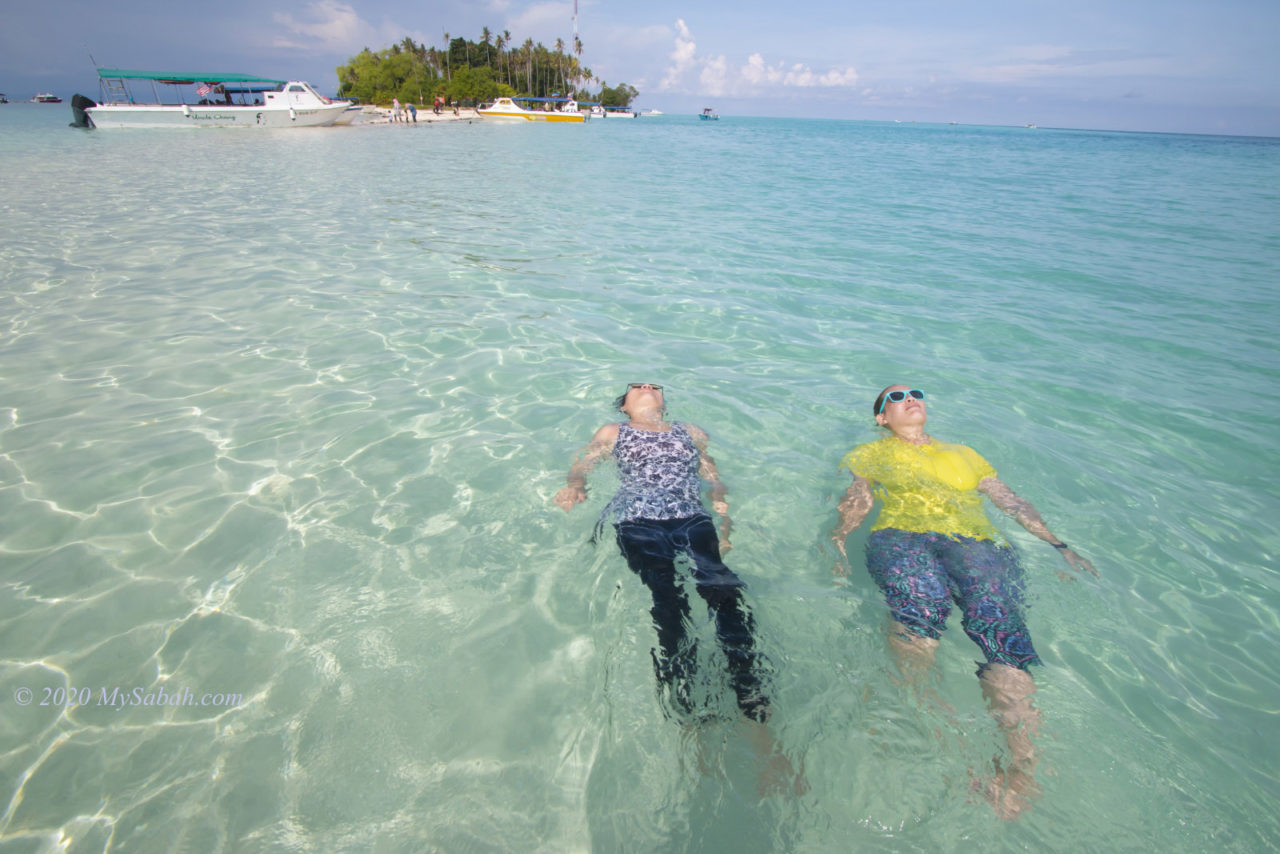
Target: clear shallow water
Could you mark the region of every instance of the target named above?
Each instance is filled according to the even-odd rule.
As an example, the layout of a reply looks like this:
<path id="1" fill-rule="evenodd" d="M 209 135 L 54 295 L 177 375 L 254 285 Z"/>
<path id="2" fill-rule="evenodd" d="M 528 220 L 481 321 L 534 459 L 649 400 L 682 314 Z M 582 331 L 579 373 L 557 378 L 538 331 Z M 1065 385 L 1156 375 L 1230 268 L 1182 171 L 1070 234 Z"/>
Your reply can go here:
<path id="1" fill-rule="evenodd" d="M 71 132 L 67 109 L 7 104 L 0 117 L 0 768 L 0 843 L 6 850 L 251 851 L 949 851 L 983 847 L 1040 850 L 1269 850 L 1279 836 L 1276 502 L 1280 141 L 965 127 L 667 117 L 566 129 L 463 125 L 267 133 Z M 901 378 L 931 392 L 931 433 L 975 446 L 1103 573 L 1099 580 L 1059 582 L 1056 554 L 1006 523 L 1032 579 L 1031 629 L 1046 666 L 1038 670 L 1044 798 L 1018 824 L 1001 824 L 968 784 L 995 756 L 998 738 L 972 677 L 972 645 L 955 626 L 940 651 L 937 691 L 951 709 L 920 703 L 896 684 L 883 642 L 883 607 L 857 556 L 848 580 L 833 579 L 826 541 L 845 482 L 834 467 L 848 447 L 874 437 L 867 408 L 878 388 Z M 611 546 L 585 542 L 613 483 L 607 467 L 592 476 L 592 499 L 567 517 L 549 501 L 624 382 L 664 382 L 672 415 L 704 426 L 727 484 L 736 527 L 729 563 L 748 580 L 763 643 L 777 665 L 775 729 L 813 788 L 804 798 L 757 798 L 755 760 L 732 726 L 690 733 L 663 718 L 653 691 L 646 595 Z M 98 706 L 98 689 L 238 695 L 229 707 Z M 96 700 L 63 713 L 39 702 L 87 686 Z"/>

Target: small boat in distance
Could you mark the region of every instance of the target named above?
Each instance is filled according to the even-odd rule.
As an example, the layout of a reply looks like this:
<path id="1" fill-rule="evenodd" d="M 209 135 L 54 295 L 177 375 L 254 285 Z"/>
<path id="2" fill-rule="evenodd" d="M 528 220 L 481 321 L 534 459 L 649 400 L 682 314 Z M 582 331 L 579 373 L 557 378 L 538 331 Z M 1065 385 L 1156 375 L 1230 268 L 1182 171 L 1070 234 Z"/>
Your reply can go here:
<path id="1" fill-rule="evenodd" d="M 0 93 L 0 104 L 8 103 L 8 99 L 7 98 L 3 93 Z"/>
<path id="2" fill-rule="evenodd" d="M 714 111 L 712 107 L 706 107 L 698 117 L 702 120 L 718 120 L 719 118 L 718 114 Z"/>
<path id="3" fill-rule="evenodd" d="M 100 103 L 78 93 L 72 98 L 73 126 L 88 128 L 256 127 L 308 127 L 332 125 L 344 114 L 351 102 L 334 100 L 320 94 L 306 82 L 278 80 L 243 74 L 160 72 L 99 68 Z M 133 89 L 141 81 L 149 82 L 155 101 L 139 103 Z M 167 87 L 162 96 L 161 87 Z"/>
<path id="4" fill-rule="evenodd" d="M 49 93 L 37 93 L 32 99 L 32 103 L 63 103 L 61 98 Z"/>
<path id="5" fill-rule="evenodd" d="M 489 106 L 477 108 L 476 113 L 483 117 L 501 120 L 525 122 L 582 123 L 586 122 L 586 116 L 580 110 L 576 101 L 569 98 L 499 97 Z M 544 104 L 545 109 L 530 109 L 520 105 L 518 101 Z M 552 109 L 553 104 L 560 104 L 558 108 Z"/>
<path id="6" fill-rule="evenodd" d="M 591 105 L 589 114 L 591 118 L 635 118 L 639 115 L 635 110 L 625 107 L 604 106 L 596 103 Z"/>

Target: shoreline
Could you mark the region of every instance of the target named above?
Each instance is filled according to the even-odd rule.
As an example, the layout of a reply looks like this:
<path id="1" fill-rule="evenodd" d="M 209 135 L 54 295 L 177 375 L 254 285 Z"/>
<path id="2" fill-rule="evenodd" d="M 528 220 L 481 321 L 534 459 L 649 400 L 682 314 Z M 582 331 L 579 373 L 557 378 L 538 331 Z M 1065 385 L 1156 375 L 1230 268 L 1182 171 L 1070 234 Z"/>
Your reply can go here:
<path id="1" fill-rule="evenodd" d="M 368 105 L 362 108 L 359 116 L 351 122 L 351 126 L 364 125 L 407 125 L 484 120 L 484 116 L 478 114 L 475 108 L 460 109 L 456 116 L 451 108 L 443 111 L 438 116 L 430 109 L 419 109 L 416 122 L 412 119 L 405 121 L 391 121 L 392 109 Z"/>

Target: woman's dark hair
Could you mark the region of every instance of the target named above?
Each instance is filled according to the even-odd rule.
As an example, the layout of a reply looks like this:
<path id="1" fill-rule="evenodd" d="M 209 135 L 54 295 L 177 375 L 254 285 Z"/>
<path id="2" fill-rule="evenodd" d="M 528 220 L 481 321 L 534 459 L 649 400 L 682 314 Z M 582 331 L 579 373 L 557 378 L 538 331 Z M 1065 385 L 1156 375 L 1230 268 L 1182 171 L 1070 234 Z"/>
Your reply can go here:
<path id="1" fill-rule="evenodd" d="M 887 394 L 893 387 L 892 384 L 881 391 L 875 400 L 873 407 L 873 418 L 880 414 L 884 399 Z M 900 383 L 896 383 L 893 385 L 897 385 Z"/>
<path id="2" fill-rule="evenodd" d="M 625 402 L 627 396 L 634 386 L 628 385 L 627 389 L 618 397 L 614 400 L 613 404 L 614 408 L 620 411 Z M 666 411 L 664 403 L 663 412 Z"/>

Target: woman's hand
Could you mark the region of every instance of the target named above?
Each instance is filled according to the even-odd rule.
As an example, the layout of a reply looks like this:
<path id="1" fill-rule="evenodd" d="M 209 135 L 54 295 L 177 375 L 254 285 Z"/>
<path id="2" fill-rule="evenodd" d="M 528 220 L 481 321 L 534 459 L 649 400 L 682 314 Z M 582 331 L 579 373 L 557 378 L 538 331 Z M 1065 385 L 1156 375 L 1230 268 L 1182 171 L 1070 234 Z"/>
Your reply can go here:
<path id="1" fill-rule="evenodd" d="M 716 509 L 723 519 L 720 528 L 719 548 L 722 554 L 726 553 L 733 548 L 730 538 L 732 527 L 732 523 L 727 513 L 727 505 L 722 509 Z M 725 504 L 722 502 L 715 502 L 721 504 Z"/>
<path id="2" fill-rule="evenodd" d="M 1099 576 L 1098 572 L 1091 562 L 1068 547 L 1059 549 L 1058 550 L 1069 565 L 1078 573 L 1089 572 L 1095 576 Z"/>
<path id="3" fill-rule="evenodd" d="M 582 484 L 571 484 L 561 489 L 554 497 L 553 501 L 567 513 L 577 504 L 584 502 L 587 498 L 586 486 Z"/>
<path id="4" fill-rule="evenodd" d="M 874 506 L 874 498 L 870 482 L 861 476 L 854 475 L 853 482 L 841 500 L 838 507 L 839 523 L 830 535 L 840 557 L 832 571 L 837 576 L 847 576 L 850 570 L 846 550 L 846 540 L 852 531 L 859 527 Z"/>
<path id="5" fill-rule="evenodd" d="M 840 577 L 847 577 L 850 573 L 850 566 L 848 561 L 845 541 L 848 534 L 837 528 L 832 534 L 832 542 L 838 552 L 839 556 L 835 564 L 832 568 L 833 575 Z"/>
<path id="6" fill-rule="evenodd" d="M 586 477 L 598 462 L 610 454 L 616 442 L 618 431 L 618 424 L 610 423 L 599 428 L 579 459 L 573 463 L 567 477 L 567 485 L 554 495 L 553 502 L 567 513 L 577 504 L 587 500 Z"/>

